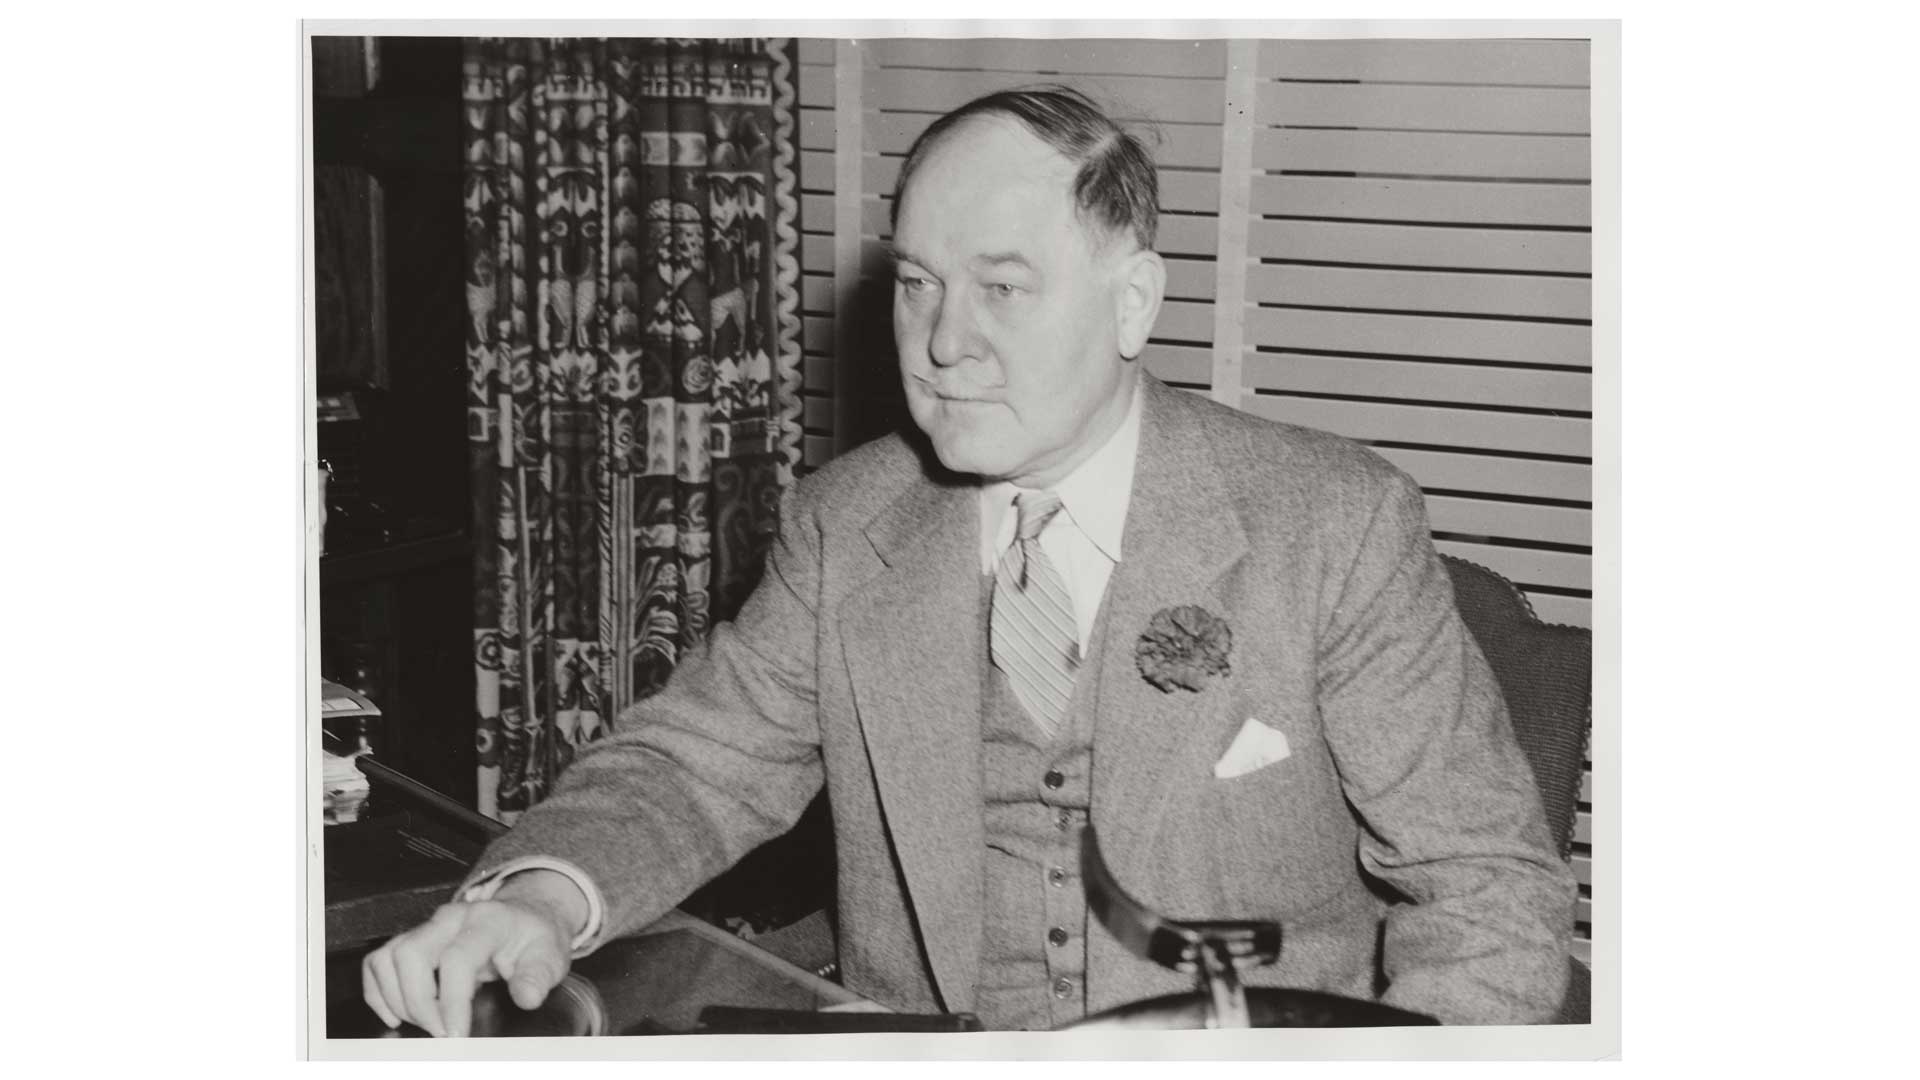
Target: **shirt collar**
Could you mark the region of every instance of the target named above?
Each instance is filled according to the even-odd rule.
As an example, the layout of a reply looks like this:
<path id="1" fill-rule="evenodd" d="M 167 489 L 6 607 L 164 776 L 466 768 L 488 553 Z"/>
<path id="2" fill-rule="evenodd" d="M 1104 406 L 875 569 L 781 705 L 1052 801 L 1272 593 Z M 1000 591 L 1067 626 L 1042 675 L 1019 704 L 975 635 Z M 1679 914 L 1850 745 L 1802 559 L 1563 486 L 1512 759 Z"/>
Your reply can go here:
<path id="1" fill-rule="evenodd" d="M 1120 425 L 1102 446 L 1052 489 L 1062 499 L 1062 512 L 1108 559 L 1117 564 L 1122 558 L 1121 542 L 1132 491 L 1144 395 L 1136 378 L 1130 405 Z M 1012 540 L 1012 503 L 1020 489 L 1009 481 L 997 481 L 981 488 L 983 565 L 989 570 Z"/>

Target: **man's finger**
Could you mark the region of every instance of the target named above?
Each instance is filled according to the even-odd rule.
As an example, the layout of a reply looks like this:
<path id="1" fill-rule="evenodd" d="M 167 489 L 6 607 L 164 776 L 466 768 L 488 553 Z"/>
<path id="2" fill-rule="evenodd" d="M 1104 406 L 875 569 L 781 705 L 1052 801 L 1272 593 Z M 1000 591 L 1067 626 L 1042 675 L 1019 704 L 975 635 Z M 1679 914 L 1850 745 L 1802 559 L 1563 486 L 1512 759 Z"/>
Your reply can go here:
<path id="1" fill-rule="evenodd" d="M 492 967 L 487 954 L 492 950 L 469 929 L 459 935 L 440 956 L 438 976 L 439 1015 L 447 1037 L 466 1037 L 470 1032 L 472 1001 L 477 983 L 490 972 L 483 970 Z"/>
<path id="2" fill-rule="evenodd" d="M 438 965 L 440 945 L 434 941 L 431 951 L 424 947 L 421 939 L 404 936 L 392 946 L 393 960 L 402 1001 L 413 1022 L 437 1037 L 445 1037 L 439 1014 L 435 970 Z"/>
<path id="3" fill-rule="evenodd" d="M 376 955 L 384 955 L 384 950 L 380 950 L 364 958 L 362 964 L 363 997 L 367 1004 L 388 1028 L 397 1028 L 402 1022 L 389 1005 L 374 968 Z"/>
<path id="4" fill-rule="evenodd" d="M 369 962 L 384 1001 L 390 1013 L 402 1022 L 419 1023 L 408 1010 L 402 990 L 393 951 L 393 941 L 369 955 Z"/>
<path id="5" fill-rule="evenodd" d="M 436 973 L 441 955 L 461 931 L 467 920 L 468 905 L 449 903 L 438 908 L 427 922 L 393 939 L 384 949 L 391 954 L 398 995 L 387 1000 L 402 1006 L 411 1021 L 436 1036 L 444 1037 L 436 991 L 437 987 Z"/>

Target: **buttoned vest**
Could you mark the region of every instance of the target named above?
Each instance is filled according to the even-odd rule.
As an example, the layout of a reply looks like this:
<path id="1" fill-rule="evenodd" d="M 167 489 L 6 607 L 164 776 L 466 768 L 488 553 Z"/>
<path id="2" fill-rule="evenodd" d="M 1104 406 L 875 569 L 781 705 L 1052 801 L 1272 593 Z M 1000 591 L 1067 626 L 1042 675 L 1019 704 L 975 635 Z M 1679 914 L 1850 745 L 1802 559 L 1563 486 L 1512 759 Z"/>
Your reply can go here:
<path id="1" fill-rule="evenodd" d="M 1049 1029 L 1085 1016 L 1087 908 L 1080 868 L 1080 834 L 1088 821 L 1099 664 L 1081 665 L 1064 725 L 1056 737 L 1048 739 L 1013 694 L 1007 678 L 988 662 L 983 673 L 982 757 L 985 839 L 982 954 L 975 1010 L 989 1029 Z M 1085 656 L 1098 657 L 1106 621 L 1103 601 Z"/>

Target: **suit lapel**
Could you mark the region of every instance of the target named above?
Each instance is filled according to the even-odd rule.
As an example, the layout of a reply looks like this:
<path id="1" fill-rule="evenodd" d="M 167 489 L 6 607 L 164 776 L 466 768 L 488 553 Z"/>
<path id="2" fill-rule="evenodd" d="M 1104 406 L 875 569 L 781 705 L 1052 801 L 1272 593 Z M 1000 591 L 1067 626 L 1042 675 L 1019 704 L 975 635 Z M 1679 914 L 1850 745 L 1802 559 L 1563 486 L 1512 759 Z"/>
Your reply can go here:
<path id="1" fill-rule="evenodd" d="M 969 484 L 928 484 L 918 484 L 869 525 L 867 534 L 886 569 L 845 605 L 840 626 L 860 725 L 869 751 L 885 817 L 944 1004 L 949 1011 L 971 1009 L 980 948 L 984 832 L 980 768 L 980 690 L 985 653 L 978 558 L 978 489 Z"/>
<path id="2" fill-rule="evenodd" d="M 1204 432 L 1176 391 L 1145 377 L 1140 390 L 1145 396 L 1133 489 L 1122 538 L 1122 556 L 1109 585 L 1107 638 L 1102 651 L 1091 806 L 1104 857 L 1123 883 L 1152 880 L 1145 861 L 1179 762 L 1182 739 L 1211 726 L 1208 721 L 1228 703 L 1230 675 L 1199 692 L 1158 690 L 1140 675 L 1134 653 L 1138 638 L 1156 612 L 1181 605 L 1200 605 L 1224 617 L 1227 613 L 1213 594 L 1213 585 L 1247 550 L 1246 536 L 1226 490 Z"/>

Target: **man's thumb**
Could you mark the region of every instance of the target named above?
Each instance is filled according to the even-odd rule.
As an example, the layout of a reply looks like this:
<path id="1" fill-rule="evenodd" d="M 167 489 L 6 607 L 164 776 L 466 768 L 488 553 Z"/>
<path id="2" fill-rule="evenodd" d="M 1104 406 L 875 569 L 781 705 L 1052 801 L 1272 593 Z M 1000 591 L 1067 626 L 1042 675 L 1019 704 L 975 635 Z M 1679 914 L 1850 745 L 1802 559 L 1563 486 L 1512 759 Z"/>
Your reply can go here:
<path id="1" fill-rule="evenodd" d="M 508 986 L 511 997 L 520 1008 L 530 1010 L 540 1006 L 550 991 L 564 976 L 564 968 L 548 956 L 540 955 L 538 950 L 531 950 L 535 955 L 523 954 L 517 958 Z"/>

